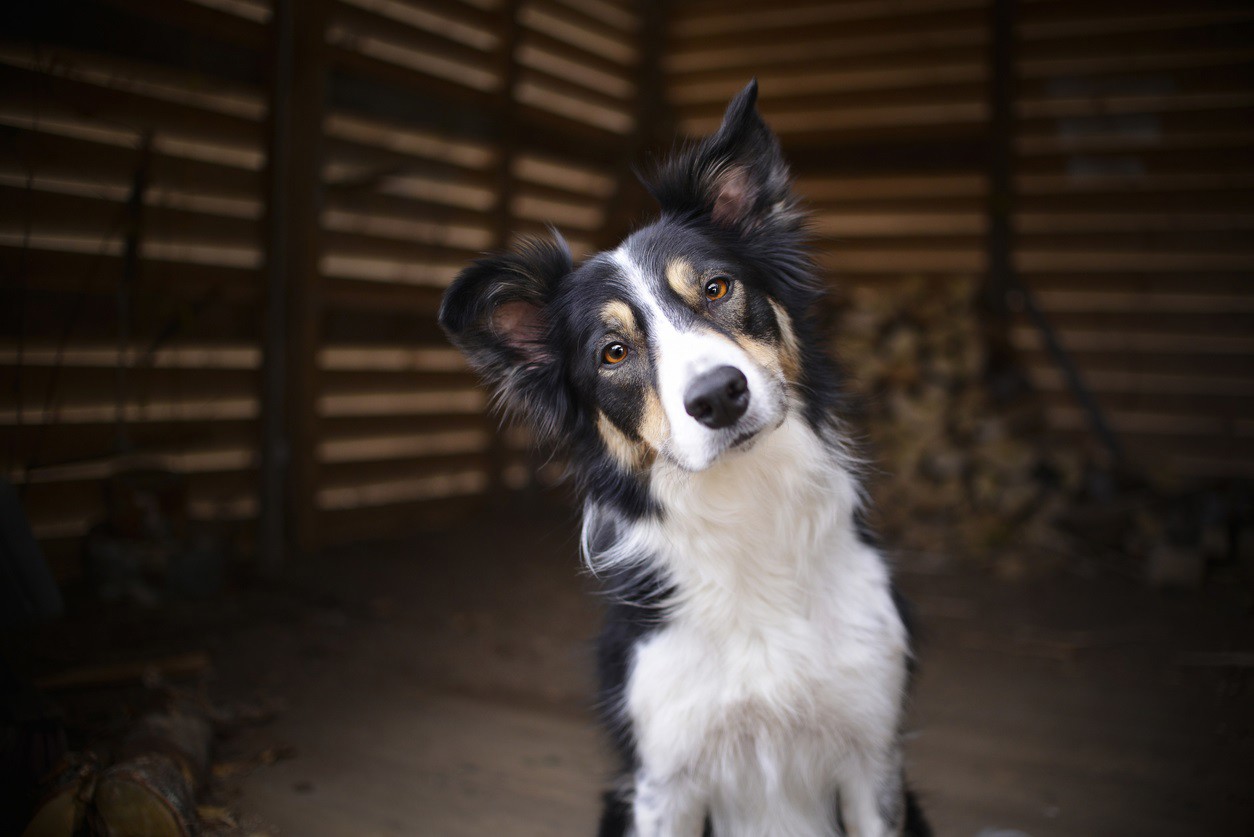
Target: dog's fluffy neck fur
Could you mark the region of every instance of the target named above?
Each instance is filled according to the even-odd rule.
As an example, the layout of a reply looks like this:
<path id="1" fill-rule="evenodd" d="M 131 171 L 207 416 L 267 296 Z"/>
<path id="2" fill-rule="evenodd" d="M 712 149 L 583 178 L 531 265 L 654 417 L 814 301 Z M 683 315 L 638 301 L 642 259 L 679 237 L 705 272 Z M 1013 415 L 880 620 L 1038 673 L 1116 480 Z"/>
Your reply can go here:
<path id="1" fill-rule="evenodd" d="M 758 615 L 773 619 L 781 607 L 803 613 L 818 589 L 814 576 L 857 544 L 854 517 L 860 498 L 851 460 L 793 410 L 779 427 L 754 442 L 750 448 L 729 454 L 704 471 L 690 472 L 664 459 L 657 459 L 646 478 L 656 511 L 632 522 L 618 521 L 617 536 L 608 550 L 596 551 L 585 528 L 585 558 L 592 570 L 628 569 L 621 564 L 649 557 L 648 572 L 665 574 L 669 608 L 674 616 L 690 616 L 713 632 L 750 629 Z M 585 512 L 585 526 L 595 526 L 608 512 L 590 502 Z"/>

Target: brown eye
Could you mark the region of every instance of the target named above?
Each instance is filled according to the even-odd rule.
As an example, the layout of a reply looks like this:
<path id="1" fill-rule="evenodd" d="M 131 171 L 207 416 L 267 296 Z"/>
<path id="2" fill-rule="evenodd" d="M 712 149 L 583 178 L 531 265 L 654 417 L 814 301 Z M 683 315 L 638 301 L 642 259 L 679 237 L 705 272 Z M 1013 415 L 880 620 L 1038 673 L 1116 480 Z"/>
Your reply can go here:
<path id="1" fill-rule="evenodd" d="M 617 342 L 609 344 L 603 348 L 601 357 L 604 365 L 617 365 L 626 359 L 628 355 L 628 349 L 624 344 Z"/>
<path id="2" fill-rule="evenodd" d="M 730 283 L 728 279 L 720 276 L 711 279 L 704 285 L 704 291 L 706 298 L 710 301 L 716 301 L 721 299 L 726 296 L 730 288 Z"/>

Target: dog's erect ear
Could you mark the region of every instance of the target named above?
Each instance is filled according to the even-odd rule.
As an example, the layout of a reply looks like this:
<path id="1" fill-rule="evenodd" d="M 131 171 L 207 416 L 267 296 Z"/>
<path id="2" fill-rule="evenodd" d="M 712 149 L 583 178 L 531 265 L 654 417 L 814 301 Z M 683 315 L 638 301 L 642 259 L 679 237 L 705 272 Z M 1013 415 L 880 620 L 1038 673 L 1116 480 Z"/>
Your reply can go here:
<path id="1" fill-rule="evenodd" d="M 566 403 L 558 354 L 550 327 L 549 306 L 558 282 L 573 269 L 572 259 L 565 241 L 556 235 L 554 240 L 528 239 L 511 252 L 484 257 L 461 272 L 445 293 L 439 313 L 439 323 L 493 389 L 500 405 L 527 418 L 542 435 L 555 433 L 562 428 Z"/>
<path id="2" fill-rule="evenodd" d="M 717 132 L 665 162 L 647 185 L 664 212 L 684 216 L 707 216 L 716 226 L 748 232 L 765 224 L 783 221 L 794 224 L 800 220 L 794 208 L 789 171 L 781 153 L 779 142 L 756 110 L 757 84 L 755 79 L 732 99 Z"/>

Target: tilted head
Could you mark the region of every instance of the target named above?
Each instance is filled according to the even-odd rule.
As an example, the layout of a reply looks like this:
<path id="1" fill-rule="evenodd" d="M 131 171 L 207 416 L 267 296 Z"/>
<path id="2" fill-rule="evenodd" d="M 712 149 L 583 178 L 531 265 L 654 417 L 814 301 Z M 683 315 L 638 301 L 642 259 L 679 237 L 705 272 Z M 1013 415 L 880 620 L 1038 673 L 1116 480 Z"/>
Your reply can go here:
<path id="1" fill-rule="evenodd" d="M 561 237 L 527 243 L 514 252 L 485 258 L 465 270 L 447 292 L 440 314 L 441 324 L 495 389 L 504 406 L 524 416 L 546 439 L 563 445 L 586 464 L 602 465 L 620 475 L 641 473 L 660 459 L 690 472 L 705 469 L 722 456 L 739 454 L 797 410 L 813 424 L 826 412 L 825 390 L 830 369 L 812 336 L 812 309 L 821 294 L 805 252 L 802 225 L 778 142 L 756 111 L 757 83 L 752 83 L 731 101 L 719 131 L 664 163 L 647 185 L 661 206 L 661 218 L 628 237 L 616 250 L 598 253 L 576 267 Z"/>

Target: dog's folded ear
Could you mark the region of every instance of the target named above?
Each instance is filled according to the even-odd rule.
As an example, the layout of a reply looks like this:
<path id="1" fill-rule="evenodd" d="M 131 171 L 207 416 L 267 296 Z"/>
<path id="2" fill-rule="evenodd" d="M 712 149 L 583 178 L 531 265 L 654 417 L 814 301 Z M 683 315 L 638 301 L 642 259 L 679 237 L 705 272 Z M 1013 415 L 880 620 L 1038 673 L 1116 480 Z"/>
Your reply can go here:
<path id="1" fill-rule="evenodd" d="M 754 79 L 730 101 L 718 131 L 663 163 L 655 175 L 645 183 L 665 213 L 686 217 L 706 217 L 718 227 L 749 233 L 764 225 L 782 223 L 794 226 L 800 223 L 791 189 L 791 177 L 776 137 L 756 110 L 757 83 Z"/>
<path id="2" fill-rule="evenodd" d="M 558 351 L 550 325 L 550 304 L 559 281 L 574 269 L 570 251 L 559 235 L 550 240 L 532 239 L 522 242 L 514 251 L 482 257 L 460 273 L 444 295 L 439 314 L 440 325 L 492 388 L 500 405 L 526 418 L 543 435 L 560 431 L 565 402 Z"/>

